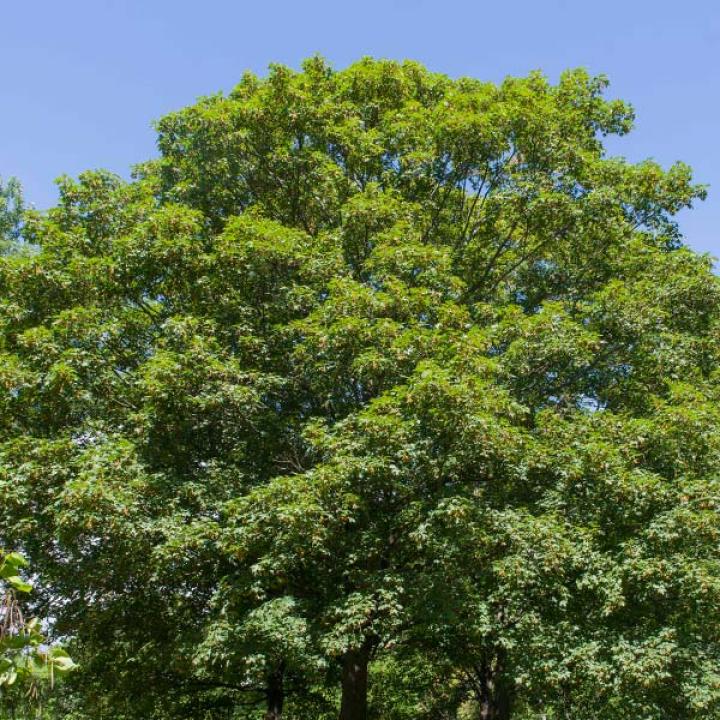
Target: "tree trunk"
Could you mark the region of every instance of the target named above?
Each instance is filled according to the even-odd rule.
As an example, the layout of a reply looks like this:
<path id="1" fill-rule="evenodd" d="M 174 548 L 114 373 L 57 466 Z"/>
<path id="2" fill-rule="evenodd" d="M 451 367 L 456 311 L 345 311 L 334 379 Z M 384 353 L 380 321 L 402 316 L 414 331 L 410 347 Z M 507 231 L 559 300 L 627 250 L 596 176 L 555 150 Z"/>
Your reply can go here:
<path id="1" fill-rule="evenodd" d="M 281 720 L 284 701 L 284 689 L 283 685 L 284 671 L 281 666 L 268 677 L 266 692 L 267 708 L 265 716 L 265 720 Z"/>
<path id="2" fill-rule="evenodd" d="M 370 653 L 369 647 L 364 647 L 358 650 L 350 651 L 344 656 L 342 674 L 342 695 L 339 720 L 367 720 L 367 700 L 368 678 L 368 668 Z"/>
<path id="3" fill-rule="evenodd" d="M 480 674 L 478 699 L 480 707 L 480 720 L 510 720 L 512 715 L 513 695 L 512 689 L 508 684 L 503 674 L 503 653 L 490 665 L 484 662 Z"/>
<path id="4" fill-rule="evenodd" d="M 480 705 L 480 716 L 481 720 L 510 720 L 512 703 L 509 693 L 499 688 L 495 688 L 490 695 L 482 699 Z"/>

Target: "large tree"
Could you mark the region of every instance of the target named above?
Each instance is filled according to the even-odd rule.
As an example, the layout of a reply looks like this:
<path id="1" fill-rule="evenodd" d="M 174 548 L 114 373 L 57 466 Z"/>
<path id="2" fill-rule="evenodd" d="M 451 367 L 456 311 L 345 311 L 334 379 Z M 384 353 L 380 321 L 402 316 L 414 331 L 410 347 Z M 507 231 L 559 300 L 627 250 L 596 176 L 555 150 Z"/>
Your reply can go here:
<path id="1" fill-rule="evenodd" d="M 316 57 L 297 72 L 275 65 L 264 80 L 247 74 L 230 94 L 209 97 L 158 122 L 160 158 L 139 167 L 130 184 L 101 171 L 61 181 L 59 206 L 26 222 L 24 233 L 41 251 L 0 263 L 1 434 L 0 540 L 24 549 L 40 572 L 60 630 L 74 633 L 85 672 L 76 684 L 80 706 L 94 718 L 107 708 L 117 718 L 238 717 L 264 706 L 265 718 L 388 717 L 572 718 L 708 718 L 720 713 L 719 387 L 720 289 L 709 260 L 685 248 L 673 216 L 704 194 L 681 163 L 668 169 L 606 156 L 602 137 L 631 130 L 631 107 L 603 97 L 606 80 L 572 70 L 554 86 L 538 74 L 496 85 L 432 74 L 418 64 L 365 60 L 337 73 Z M 373 687 L 374 672 L 392 687 Z"/>

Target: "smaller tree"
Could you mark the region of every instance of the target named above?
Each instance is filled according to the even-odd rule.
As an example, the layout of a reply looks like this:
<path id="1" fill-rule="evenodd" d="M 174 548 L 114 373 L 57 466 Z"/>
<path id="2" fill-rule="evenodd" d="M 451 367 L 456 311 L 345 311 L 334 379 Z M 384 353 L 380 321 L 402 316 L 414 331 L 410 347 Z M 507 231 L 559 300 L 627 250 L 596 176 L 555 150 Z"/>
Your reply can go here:
<path id="1" fill-rule="evenodd" d="M 20 247 L 21 237 L 21 226 L 25 207 L 20 182 L 15 178 L 11 177 L 5 183 L 0 177 L 0 255 L 12 254 Z"/>
<path id="2" fill-rule="evenodd" d="M 247 599 L 238 595 L 232 586 L 221 584 L 214 602 L 216 617 L 210 624 L 205 637 L 194 658 L 200 680 L 206 679 L 211 687 L 215 683 L 249 693 L 250 698 L 257 698 L 259 705 L 264 699 L 266 720 L 280 720 L 287 696 L 302 688 L 305 692 L 311 685 L 320 683 L 324 662 L 313 646 L 311 632 L 296 600 L 290 597 L 277 597 L 250 607 Z"/>

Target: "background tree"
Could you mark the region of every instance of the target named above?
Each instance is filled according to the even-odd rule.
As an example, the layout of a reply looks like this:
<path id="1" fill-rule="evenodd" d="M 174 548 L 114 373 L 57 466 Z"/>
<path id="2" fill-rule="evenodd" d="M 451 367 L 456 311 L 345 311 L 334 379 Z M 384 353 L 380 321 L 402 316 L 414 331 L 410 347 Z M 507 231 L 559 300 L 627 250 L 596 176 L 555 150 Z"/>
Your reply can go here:
<path id="1" fill-rule="evenodd" d="M 16 178 L 11 177 L 4 183 L 0 177 L 0 256 L 15 252 L 20 248 L 22 219 L 24 212 L 24 204 L 21 185 Z"/>
<path id="2" fill-rule="evenodd" d="M 60 597 L 57 628 L 73 635 L 85 673 L 75 679 L 74 716 L 124 718 L 332 717 L 523 718 L 705 718 L 718 712 L 718 403 L 718 285 L 709 260 L 686 250 L 672 216 L 705 194 L 682 163 L 669 169 L 607 157 L 601 138 L 631 130 L 630 106 L 602 98 L 606 80 L 571 70 L 554 86 L 538 74 L 496 85 L 432 74 L 418 64 L 365 60 L 337 73 L 316 57 L 297 72 L 275 65 L 264 80 L 247 74 L 229 96 L 208 97 L 158 122 L 159 159 L 140 166 L 130 184 L 102 171 L 61 180 L 58 207 L 28 219 L 23 233 L 41 252 L 0 263 L 3 404 L 0 489 L 10 512 L 0 518 L 0 537 L 22 544 L 40 572 L 46 596 Z"/>

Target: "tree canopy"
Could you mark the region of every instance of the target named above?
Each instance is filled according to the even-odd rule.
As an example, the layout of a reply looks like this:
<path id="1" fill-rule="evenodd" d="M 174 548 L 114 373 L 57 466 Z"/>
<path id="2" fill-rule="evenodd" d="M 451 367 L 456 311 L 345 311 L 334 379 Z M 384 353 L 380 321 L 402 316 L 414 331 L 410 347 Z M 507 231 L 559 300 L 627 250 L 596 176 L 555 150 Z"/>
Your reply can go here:
<path id="1" fill-rule="evenodd" d="M 23 235 L 39 252 L 0 261 L 0 541 L 27 554 L 42 579 L 39 596 L 52 604 L 57 631 L 71 636 L 82 667 L 58 702 L 64 717 L 133 719 L 267 717 L 405 720 L 471 718 L 694 720 L 720 716 L 720 409 L 720 287 L 710 260 L 685 247 L 674 215 L 705 195 L 685 165 L 634 164 L 606 153 L 602 138 L 631 131 L 634 111 L 625 102 L 605 99 L 606 80 L 574 69 L 553 84 L 539 73 L 494 84 L 431 73 L 419 64 L 364 59 L 339 72 L 313 57 L 298 71 L 275 65 L 263 79 L 247 73 L 229 95 L 212 95 L 157 122 L 159 157 L 137 167 L 130 183 L 102 170 L 61 179 L 58 206 L 26 217 Z"/>

